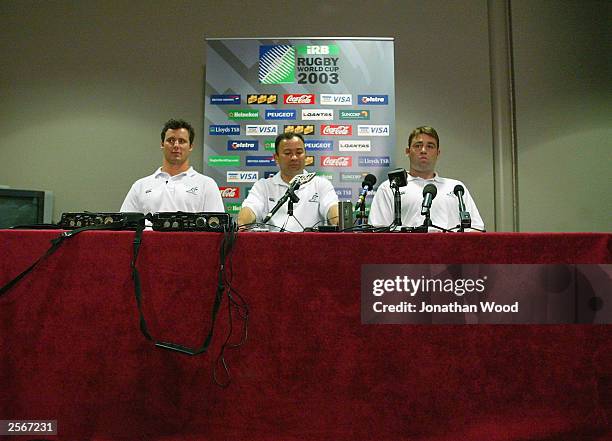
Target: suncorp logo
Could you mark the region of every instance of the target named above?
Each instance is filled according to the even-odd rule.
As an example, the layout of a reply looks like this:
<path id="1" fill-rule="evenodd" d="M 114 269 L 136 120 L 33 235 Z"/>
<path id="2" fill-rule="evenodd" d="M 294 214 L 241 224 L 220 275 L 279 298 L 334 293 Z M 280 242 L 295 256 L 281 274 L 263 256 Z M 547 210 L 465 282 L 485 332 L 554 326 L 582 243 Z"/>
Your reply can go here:
<path id="1" fill-rule="evenodd" d="M 236 182 L 253 183 L 258 180 L 259 172 L 255 171 L 228 171 L 226 174 L 226 182 Z"/>
<path id="2" fill-rule="evenodd" d="M 358 125 L 358 136 L 389 136 L 389 125 Z"/>
<path id="3" fill-rule="evenodd" d="M 246 140 L 242 141 L 234 140 L 229 140 L 227 143 L 227 151 L 247 150 L 245 151 L 252 150 L 258 150 L 259 142 L 256 140 Z"/>
<path id="4" fill-rule="evenodd" d="M 214 136 L 229 135 L 240 135 L 240 125 L 209 125 L 209 134 Z"/>
<path id="5" fill-rule="evenodd" d="M 246 136 L 263 136 L 278 135 L 278 126 L 274 125 L 246 125 Z"/>
<path id="6" fill-rule="evenodd" d="M 333 150 L 333 141 L 329 140 L 313 140 L 305 139 L 305 149 L 308 150 L 325 151 L 329 151 Z"/>
<path id="7" fill-rule="evenodd" d="M 390 159 L 388 156 L 372 157 L 365 157 L 359 156 L 359 167 L 390 167 Z"/>
<path id="8" fill-rule="evenodd" d="M 265 114 L 265 120 L 295 120 L 297 117 L 297 110 L 291 109 L 266 109 Z"/>
<path id="9" fill-rule="evenodd" d="M 388 105 L 388 95 L 358 95 L 358 100 L 359 104 L 366 105 Z"/>
<path id="10" fill-rule="evenodd" d="M 321 105 L 352 105 L 352 94 L 320 94 Z"/>

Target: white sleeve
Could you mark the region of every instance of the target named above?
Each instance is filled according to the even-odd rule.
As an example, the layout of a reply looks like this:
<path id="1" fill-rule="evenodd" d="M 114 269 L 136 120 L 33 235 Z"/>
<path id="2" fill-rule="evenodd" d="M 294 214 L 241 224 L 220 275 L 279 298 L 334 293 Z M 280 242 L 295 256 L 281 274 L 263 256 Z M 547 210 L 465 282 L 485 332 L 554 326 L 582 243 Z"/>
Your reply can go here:
<path id="1" fill-rule="evenodd" d="M 485 229 L 484 221 L 483 221 L 474 201 L 466 186 L 464 185 L 465 190 L 464 201 L 467 210 L 470 214 L 472 227 L 481 230 Z"/>
<path id="2" fill-rule="evenodd" d="M 266 199 L 266 189 L 264 179 L 260 179 L 254 184 L 249 193 L 247 197 L 242 203 L 242 207 L 247 207 L 252 210 L 256 217 L 256 221 L 260 221 L 264 218 L 267 213 L 266 206 L 267 208 Z"/>
<path id="3" fill-rule="evenodd" d="M 379 187 L 374 196 L 369 213 L 368 223 L 374 226 L 390 226 L 394 219 L 394 208 L 392 194 L 388 181 L 384 181 Z"/>
<path id="4" fill-rule="evenodd" d="M 319 213 L 322 219 L 326 219 L 330 208 L 338 203 L 338 197 L 336 192 L 333 186 L 330 181 L 324 178 L 320 178 L 318 184 L 318 188 L 320 200 L 319 207 Z"/>
<path id="5" fill-rule="evenodd" d="M 202 212 L 225 212 L 225 207 L 217 184 L 211 177 L 207 177 L 204 188 L 204 194 L 203 205 Z"/>
<path id="6" fill-rule="evenodd" d="M 121 206 L 120 212 L 143 212 L 138 199 L 138 194 L 139 192 L 137 182 L 132 185 Z"/>

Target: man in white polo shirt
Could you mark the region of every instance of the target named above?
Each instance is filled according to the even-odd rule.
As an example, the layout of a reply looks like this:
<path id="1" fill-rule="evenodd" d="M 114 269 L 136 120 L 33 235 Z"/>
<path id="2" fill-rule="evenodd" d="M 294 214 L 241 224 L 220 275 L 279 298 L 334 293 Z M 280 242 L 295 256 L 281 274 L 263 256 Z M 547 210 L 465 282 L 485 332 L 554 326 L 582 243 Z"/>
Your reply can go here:
<path id="1" fill-rule="evenodd" d="M 161 133 L 161 149 L 163 153 L 163 165 L 151 175 L 137 180 L 130 189 L 121 207 L 120 212 L 138 212 L 142 213 L 169 212 L 225 212 L 224 205 L 216 182 L 211 178 L 198 173 L 190 166 L 189 157 L 193 149 L 194 131 L 193 127 L 186 121 L 171 119 L 164 126 Z"/>
<path id="2" fill-rule="evenodd" d="M 304 174 L 304 170 L 306 157 L 304 139 L 300 134 L 290 133 L 279 134 L 275 141 L 275 151 L 274 158 L 280 170 L 272 177 L 257 181 L 242 204 L 238 217 L 238 225 L 240 226 L 257 222 L 261 222 L 288 190 L 290 181 L 299 174 Z M 307 228 L 321 225 L 327 222 L 334 225 L 338 223 L 338 197 L 331 183 L 327 179 L 316 176 L 312 180 L 300 186 L 295 192 L 300 201 L 293 206 L 293 216 L 288 216 L 288 204 L 286 203 L 277 211 L 267 223 L 278 227 L 277 231 L 285 231 L 300 232 Z"/>
<path id="3" fill-rule="evenodd" d="M 423 189 L 428 184 L 434 184 L 437 190 L 437 194 L 432 203 L 430 211 L 432 224 L 447 229 L 456 228 L 460 223 L 458 204 L 458 199 L 454 192 L 455 187 L 459 185 L 463 186 L 465 207 L 470 214 L 472 229 L 484 230 L 484 223 L 472 198 L 466 186 L 460 181 L 439 176 L 435 171 L 436 163 L 440 153 L 438 134 L 433 127 L 422 126 L 417 128 L 410 134 L 406 150 L 410 163 L 410 168 L 407 178 L 407 186 L 399 188 L 401 197 L 401 220 L 403 226 L 415 227 L 423 225 L 424 217 L 421 213 L 421 207 L 423 199 Z M 379 186 L 373 199 L 369 216 L 369 224 L 376 226 L 390 226 L 394 219 L 394 200 L 393 193 L 388 179 Z M 428 231 L 436 231 L 430 227 Z"/>

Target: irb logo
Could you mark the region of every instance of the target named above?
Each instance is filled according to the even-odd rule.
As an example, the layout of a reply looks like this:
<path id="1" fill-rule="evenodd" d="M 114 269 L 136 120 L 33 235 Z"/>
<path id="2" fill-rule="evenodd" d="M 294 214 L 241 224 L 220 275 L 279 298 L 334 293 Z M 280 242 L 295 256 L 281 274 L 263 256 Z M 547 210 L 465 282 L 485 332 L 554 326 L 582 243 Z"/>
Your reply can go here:
<path id="1" fill-rule="evenodd" d="M 339 50 L 337 45 L 301 45 L 297 47 L 297 51 L 298 55 L 339 55 Z"/>

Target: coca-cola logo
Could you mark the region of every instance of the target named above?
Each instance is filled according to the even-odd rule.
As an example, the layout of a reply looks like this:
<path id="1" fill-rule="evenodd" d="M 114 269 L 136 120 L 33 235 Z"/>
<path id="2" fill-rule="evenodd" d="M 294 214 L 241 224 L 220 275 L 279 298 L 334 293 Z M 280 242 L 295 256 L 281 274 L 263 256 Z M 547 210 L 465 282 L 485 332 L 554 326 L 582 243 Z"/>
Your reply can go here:
<path id="1" fill-rule="evenodd" d="M 352 136 L 352 125 L 321 125 L 321 135 L 334 136 Z"/>
<path id="2" fill-rule="evenodd" d="M 289 94 L 284 96 L 284 104 L 315 104 L 315 94 Z"/>
<path id="3" fill-rule="evenodd" d="M 220 187 L 219 189 L 222 198 L 228 198 L 232 199 L 239 198 L 240 188 L 238 187 Z"/>
<path id="4" fill-rule="evenodd" d="M 352 156 L 321 156 L 321 166 L 326 167 L 352 167 Z"/>

